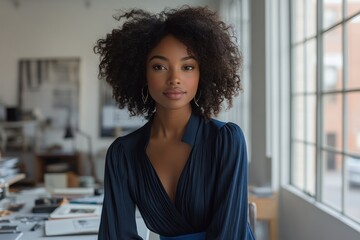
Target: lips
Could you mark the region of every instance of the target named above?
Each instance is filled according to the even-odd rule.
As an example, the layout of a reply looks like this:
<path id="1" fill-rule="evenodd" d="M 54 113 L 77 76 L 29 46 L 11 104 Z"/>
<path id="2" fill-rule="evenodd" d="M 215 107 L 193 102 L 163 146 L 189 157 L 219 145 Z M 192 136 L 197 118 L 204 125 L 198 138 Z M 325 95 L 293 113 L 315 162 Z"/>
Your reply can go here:
<path id="1" fill-rule="evenodd" d="M 186 92 L 180 89 L 168 89 L 170 90 L 166 90 L 163 94 L 168 98 L 172 100 L 177 100 L 182 98 L 186 93 Z"/>

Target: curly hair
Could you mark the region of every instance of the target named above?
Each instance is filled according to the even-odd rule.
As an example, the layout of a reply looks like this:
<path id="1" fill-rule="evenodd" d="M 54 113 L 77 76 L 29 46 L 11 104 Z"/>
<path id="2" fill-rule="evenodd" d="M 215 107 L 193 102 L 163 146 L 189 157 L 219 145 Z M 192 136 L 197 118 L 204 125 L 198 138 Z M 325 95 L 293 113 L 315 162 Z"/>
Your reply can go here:
<path id="1" fill-rule="evenodd" d="M 170 34 L 186 45 L 189 51 L 195 55 L 199 64 L 200 76 L 197 97 L 199 95 L 198 106 L 191 100 L 192 110 L 207 119 L 217 115 L 221 110 L 223 101 L 227 99 L 228 107 L 232 107 L 232 98 L 242 89 L 239 71 L 242 64 L 242 58 L 236 44 L 232 28 L 219 19 L 218 15 L 206 7 L 190 7 L 186 5 L 176 9 L 166 9 L 156 15 L 136 8 L 113 17 L 119 21 L 125 20 L 121 27 L 114 29 L 103 39 L 99 39 L 94 48 L 94 52 L 100 55 L 100 61 L 98 78 L 106 81 L 113 88 L 113 96 L 120 109 L 127 107 L 131 116 L 144 116 L 147 120 L 152 116 L 155 110 L 155 101 L 142 101 L 142 88 L 147 85 L 146 74 L 146 60 L 150 52 L 165 36 Z"/>

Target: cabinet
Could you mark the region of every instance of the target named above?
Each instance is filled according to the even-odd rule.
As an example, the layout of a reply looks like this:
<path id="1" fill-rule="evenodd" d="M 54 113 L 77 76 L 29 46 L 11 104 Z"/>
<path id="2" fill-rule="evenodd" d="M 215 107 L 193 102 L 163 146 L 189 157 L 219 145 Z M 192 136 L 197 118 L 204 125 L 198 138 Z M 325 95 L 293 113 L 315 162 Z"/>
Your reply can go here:
<path id="1" fill-rule="evenodd" d="M 78 175 L 82 175 L 82 170 L 81 157 L 78 152 L 41 152 L 35 154 L 36 168 L 35 179 L 36 183 L 40 183 L 44 182 L 44 173 L 57 173 L 72 172 Z"/>

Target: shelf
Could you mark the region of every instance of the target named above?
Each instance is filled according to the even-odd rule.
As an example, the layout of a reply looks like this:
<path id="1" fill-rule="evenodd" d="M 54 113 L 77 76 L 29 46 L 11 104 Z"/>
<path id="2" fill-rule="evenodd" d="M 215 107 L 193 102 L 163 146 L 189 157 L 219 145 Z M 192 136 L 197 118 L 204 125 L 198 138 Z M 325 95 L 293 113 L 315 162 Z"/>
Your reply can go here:
<path id="1" fill-rule="evenodd" d="M 6 177 L 4 178 L 5 180 L 5 184 L 6 182 L 9 186 L 25 178 L 26 175 L 24 173 L 20 173 L 20 174 L 13 175 L 13 176 Z"/>

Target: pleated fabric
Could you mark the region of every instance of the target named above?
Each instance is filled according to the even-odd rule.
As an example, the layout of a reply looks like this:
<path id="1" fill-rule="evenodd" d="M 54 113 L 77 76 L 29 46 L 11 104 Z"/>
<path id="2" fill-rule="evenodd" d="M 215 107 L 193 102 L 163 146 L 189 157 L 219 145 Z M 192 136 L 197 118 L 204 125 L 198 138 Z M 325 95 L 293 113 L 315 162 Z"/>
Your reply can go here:
<path id="1" fill-rule="evenodd" d="M 168 237 L 160 236 L 160 240 L 205 240 L 206 234 L 205 232 L 199 232 L 201 233 L 196 233 L 183 235 L 179 236 L 172 237 Z"/>
<path id="2" fill-rule="evenodd" d="M 207 121 L 199 116 L 192 114 L 187 124 L 182 141 L 188 144 L 192 147 L 190 155 L 178 181 L 174 203 L 168 196 L 156 172 L 146 154 L 146 148 L 149 142 L 152 119 L 136 131 L 126 136 L 117 138 L 108 149 L 105 166 L 104 191 L 104 200 L 98 239 L 114 239 L 119 240 L 142 239 L 137 233 L 135 217 L 135 210 L 137 206 L 148 228 L 166 239 L 172 239 L 169 237 L 189 237 L 180 240 L 190 240 L 189 236 L 201 233 L 199 240 L 207 239 L 240 240 L 254 239 L 251 229 L 248 225 L 247 162 L 246 142 L 242 130 L 235 123 L 226 123 L 213 119 Z"/>

